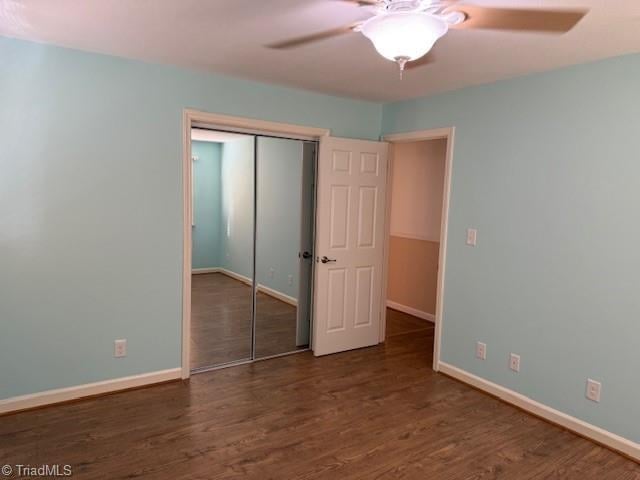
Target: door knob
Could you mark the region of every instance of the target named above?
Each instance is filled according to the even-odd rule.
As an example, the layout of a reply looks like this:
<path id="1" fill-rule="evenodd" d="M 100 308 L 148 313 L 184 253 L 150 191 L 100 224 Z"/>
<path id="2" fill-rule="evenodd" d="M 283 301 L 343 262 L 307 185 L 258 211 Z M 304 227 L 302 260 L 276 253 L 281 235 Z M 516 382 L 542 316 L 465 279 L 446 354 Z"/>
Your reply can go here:
<path id="1" fill-rule="evenodd" d="M 330 263 L 336 262 L 336 259 L 331 259 L 326 256 L 323 256 L 320 260 L 323 264 Z"/>

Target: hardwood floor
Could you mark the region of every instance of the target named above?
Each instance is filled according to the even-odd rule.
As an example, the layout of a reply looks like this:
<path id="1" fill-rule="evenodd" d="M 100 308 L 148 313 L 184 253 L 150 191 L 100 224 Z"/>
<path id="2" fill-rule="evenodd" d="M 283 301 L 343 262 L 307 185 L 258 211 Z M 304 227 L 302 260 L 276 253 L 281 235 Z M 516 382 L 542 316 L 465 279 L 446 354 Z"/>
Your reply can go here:
<path id="1" fill-rule="evenodd" d="M 392 332 L 384 345 L 317 358 L 308 352 L 196 375 L 187 383 L 177 382 L 4 417 L 0 417 L 0 464 L 19 464 L 67 463 L 73 466 L 73 479 L 104 479 L 137 478 L 150 479 L 346 479 L 536 479 L 617 480 L 640 479 L 640 466 L 614 453 L 431 370 L 432 328 L 417 329 L 416 321 L 392 313 L 388 332 Z"/>
<path id="2" fill-rule="evenodd" d="M 434 324 L 430 322 L 390 308 L 387 308 L 387 314 L 386 337 L 387 339 L 394 336 L 409 333 L 428 330 L 433 337 L 434 332 Z"/>
<path id="3" fill-rule="evenodd" d="M 252 292 L 251 287 L 242 282 L 220 273 L 192 275 L 191 367 L 196 368 L 216 365 L 238 360 L 249 359 L 251 354 L 251 322 Z M 263 293 L 258 293 L 256 312 L 256 359 L 304 348 L 307 346 L 296 346 L 296 307 Z"/>

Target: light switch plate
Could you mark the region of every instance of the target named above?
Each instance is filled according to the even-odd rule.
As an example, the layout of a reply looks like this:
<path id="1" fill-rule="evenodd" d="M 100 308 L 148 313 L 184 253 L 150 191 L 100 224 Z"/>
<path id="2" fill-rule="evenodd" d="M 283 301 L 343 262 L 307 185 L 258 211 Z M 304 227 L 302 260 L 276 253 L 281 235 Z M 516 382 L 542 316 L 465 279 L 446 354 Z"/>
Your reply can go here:
<path id="1" fill-rule="evenodd" d="M 470 246 L 476 246 L 477 242 L 477 230 L 472 228 L 468 228 L 467 231 L 466 244 Z"/>

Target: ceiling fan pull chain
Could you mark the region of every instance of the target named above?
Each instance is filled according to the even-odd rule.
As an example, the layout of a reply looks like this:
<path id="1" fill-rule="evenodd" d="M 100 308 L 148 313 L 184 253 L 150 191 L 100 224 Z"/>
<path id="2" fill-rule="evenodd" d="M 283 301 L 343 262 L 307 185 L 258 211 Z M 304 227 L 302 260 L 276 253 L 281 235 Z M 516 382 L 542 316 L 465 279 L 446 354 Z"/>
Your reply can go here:
<path id="1" fill-rule="evenodd" d="M 401 81 L 403 79 L 403 75 L 405 68 L 406 63 L 410 60 L 409 57 L 403 56 L 399 56 L 395 58 L 395 62 L 396 62 L 399 68 L 399 75 Z"/>

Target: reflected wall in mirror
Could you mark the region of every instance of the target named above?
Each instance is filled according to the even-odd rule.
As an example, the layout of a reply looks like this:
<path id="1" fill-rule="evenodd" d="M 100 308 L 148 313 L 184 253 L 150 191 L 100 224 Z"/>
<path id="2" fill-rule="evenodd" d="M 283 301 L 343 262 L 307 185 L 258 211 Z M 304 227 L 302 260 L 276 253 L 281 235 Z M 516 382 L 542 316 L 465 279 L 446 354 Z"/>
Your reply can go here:
<path id="1" fill-rule="evenodd" d="M 311 308 L 311 284 L 313 265 L 313 218 L 315 147 L 314 142 L 266 137 L 257 137 L 256 188 L 257 201 L 256 222 L 256 282 L 257 286 L 255 312 L 255 358 L 263 358 L 308 348 L 309 344 Z"/>
<path id="2" fill-rule="evenodd" d="M 252 358 L 253 259 L 254 251 L 254 182 L 255 174 L 254 147 L 255 137 L 200 129 L 192 129 L 192 286 L 191 341 L 190 364 L 192 371 Z"/>

